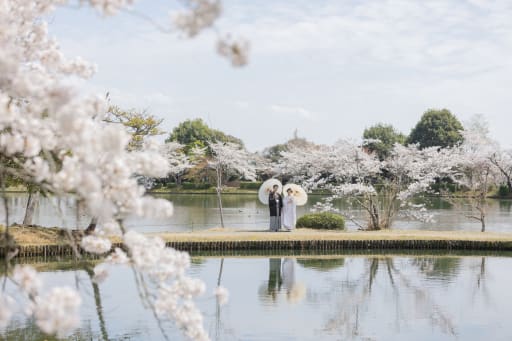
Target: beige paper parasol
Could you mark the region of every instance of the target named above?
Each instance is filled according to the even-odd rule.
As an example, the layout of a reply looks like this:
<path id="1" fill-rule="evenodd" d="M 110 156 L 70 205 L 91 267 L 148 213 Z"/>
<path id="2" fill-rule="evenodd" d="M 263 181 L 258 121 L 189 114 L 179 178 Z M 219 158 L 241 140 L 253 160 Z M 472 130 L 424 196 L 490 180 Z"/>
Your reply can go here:
<path id="1" fill-rule="evenodd" d="M 293 192 L 292 191 L 292 195 L 295 199 L 296 205 L 298 206 L 302 206 L 306 204 L 308 197 L 306 191 L 300 186 L 296 184 L 293 184 L 289 183 L 291 184 L 286 184 L 283 188 L 283 196 L 286 197 L 288 188 L 291 188 Z"/>
<path id="2" fill-rule="evenodd" d="M 265 181 L 260 187 L 258 193 L 258 197 L 261 203 L 267 205 L 269 200 L 269 194 L 272 190 L 274 185 L 278 185 L 278 189 L 277 193 L 281 193 L 282 187 L 282 185 L 280 181 L 272 178 Z"/>

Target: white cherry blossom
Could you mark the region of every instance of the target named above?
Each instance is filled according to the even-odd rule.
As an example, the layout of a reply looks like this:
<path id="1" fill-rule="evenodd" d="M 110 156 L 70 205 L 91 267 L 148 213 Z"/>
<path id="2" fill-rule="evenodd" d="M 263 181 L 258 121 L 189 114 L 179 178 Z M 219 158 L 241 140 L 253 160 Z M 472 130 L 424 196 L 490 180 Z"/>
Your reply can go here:
<path id="1" fill-rule="evenodd" d="M 80 244 L 83 249 L 88 252 L 93 253 L 99 254 L 103 254 L 111 250 L 112 244 L 109 239 L 102 237 L 92 235 L 83 237 Z"/>
<path id="2" fill-rule="evenodd" d="M 15 303 L 13 299 L 10 296 L 0 292 L 0 328 L 5 328 L 9 323 L 13 314 L 13 310 Z"/>
<path id="3" fill-rule="evenodd" d="M 227 303 L 229 299 L 229 293 L 227 289 L 225 287 L 221 286 L 217 286 L 214 290 L 214 294 L 216 297 L 219 303 L 219 305 L 223 305 Z"/>
<path id="4" fill-rule="evenodd" d="M 29 295 L 34 296 L 38 294 L 42 286 L 42 282 L 36 270 L 32 267 L 28 265 L 15 265 L 12 276 L 13 280 L 18 284 L 23 291 Z"/>
<path id="5" fill-rule="evenodd" d="M 73 289 L 66 287 L 54 287 L 49 293 L 44 296 L 39 296 L 35 298 L 34 315 L 37 326 L 44 332 L 48 334 L 56 334 L 58 337 L 63 338 L 80 325 L 79 310 L 81 303 L 81 299 L 78 293 Z"/>

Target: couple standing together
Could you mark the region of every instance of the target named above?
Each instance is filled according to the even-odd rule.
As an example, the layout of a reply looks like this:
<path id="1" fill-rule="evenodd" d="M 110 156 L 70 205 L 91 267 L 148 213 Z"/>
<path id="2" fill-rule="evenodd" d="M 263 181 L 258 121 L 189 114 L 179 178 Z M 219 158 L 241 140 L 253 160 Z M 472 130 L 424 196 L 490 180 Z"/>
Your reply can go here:
<path id="1" fill-rule="evenodd" d="M 292 189 L 288 187 L 287 193 L 283 197 L 278 191 L 279 187 L 278 185 L 274 185 L 272 190 L 269 194 L 270 225 L 270 231 L 276 232 L 280 230 L 282 226 L 288 232 L 295 228 L 296 218 L 296 204 Z"/>

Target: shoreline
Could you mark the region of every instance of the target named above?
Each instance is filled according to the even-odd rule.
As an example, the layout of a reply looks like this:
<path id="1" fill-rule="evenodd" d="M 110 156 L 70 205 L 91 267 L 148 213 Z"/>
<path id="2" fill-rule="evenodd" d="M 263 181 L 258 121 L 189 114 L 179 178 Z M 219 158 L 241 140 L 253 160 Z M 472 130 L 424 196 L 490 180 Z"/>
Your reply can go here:
<path id="1" fill-rule="evenodd" d="M 154 195 L 217 195 L 216 191 L 213 188 L 205 190 L 176 190 L 168 189 L 164 190 L 158 189 L 145 191 L 147 194 Z M 221 193 L 224 195 L 258 195 L 258 190 L 234 188 L 235 187 L 229 187 Z M 450 196 L 442 195 L 426 195 L 426 197 L 433 198 L 442 198 L 449 197 L 457 199 L 462 199 L 469 198 L 472 196 L 459 193 Z M 485 198 L 489 199 L 508 200 L 512 200 L 512 195 L 503 197 L 495 194 L 490 194 Z M 12 189 L 6 189 L 4 193 L 11 193 L 16 194 L 27 193 L 29 192 L 23 189 L 14 188 Z M 308 196 L 327 196 L 333 194 L 327 191 L 315 191 L 317 192 L 308 193 Z"/>
<path id="2" fill-rule="evenodd" d="M 249 231 L 243 230 L 214 228 L 206 231 L 175 233 L 147 233 L 148 236 L 158 236 L 162 238 L 168 247 L 172 247 L 178 250 L 194 253 L 222 252 L 231 253 L 255 252 L 260 253 L 298 252 L 308 253 L 321 252 L 338 253 L 362 252 L 408 251 L 448 252 L 453 251 L 489 251 L 493 252 L 512 251 L 512 233 L 447 231 L 392 230 L 380 231 L 328 231 L 308 229 L 298 229 L 291 232 L 270 232 L 266 230 L 255 230 Z M 65 243 L 62 237 L 61 229 L 35 228 L 11 228 L 18 250 L 16 258 L 69 256 L 73 255 L 73 248 Z M 117 238 L 112 238 L 112 247 L 122 247 L 121 241 Z M 0 248 L 0 258 L 4 258 L 6 253 L 5 248 Z"/>

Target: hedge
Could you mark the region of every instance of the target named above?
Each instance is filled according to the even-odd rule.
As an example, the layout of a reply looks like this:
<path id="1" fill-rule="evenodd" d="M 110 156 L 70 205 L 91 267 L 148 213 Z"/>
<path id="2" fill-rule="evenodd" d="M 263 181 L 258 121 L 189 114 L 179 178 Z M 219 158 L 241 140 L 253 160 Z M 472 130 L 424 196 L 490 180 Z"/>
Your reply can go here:
<path id="1" fill-rule="evenodd" d="M 322 212 L 318 213 L 307 214 L 302 216 L 297 220 L 296 225 L 297 227 L 301 227 L 319 229 L 345 229 L 345 223 L 344 218 L 340 215 L 329 212 Z"/>
<path id="2" fill-rule="evenodd" d="M 259 189 L 262 183 L 263 182 L 240 182 L 239 188 L 242 189 Z"/>
<path id="3" fill-rule="evenodd" d="M 507 186 L 508 185 L 500 185 L 498 189 L 498 195 L 501 197 L 506 197 L 510 195 L 509 190 Z"/>
<path id="4" fill-rule="evenodd" d="M 211 184 L 207 183 L 199 183 L 183 182 L 182 184 L 182 188 L 186 190 L 205 190 L 210 188 L 211 186 Z"/>

